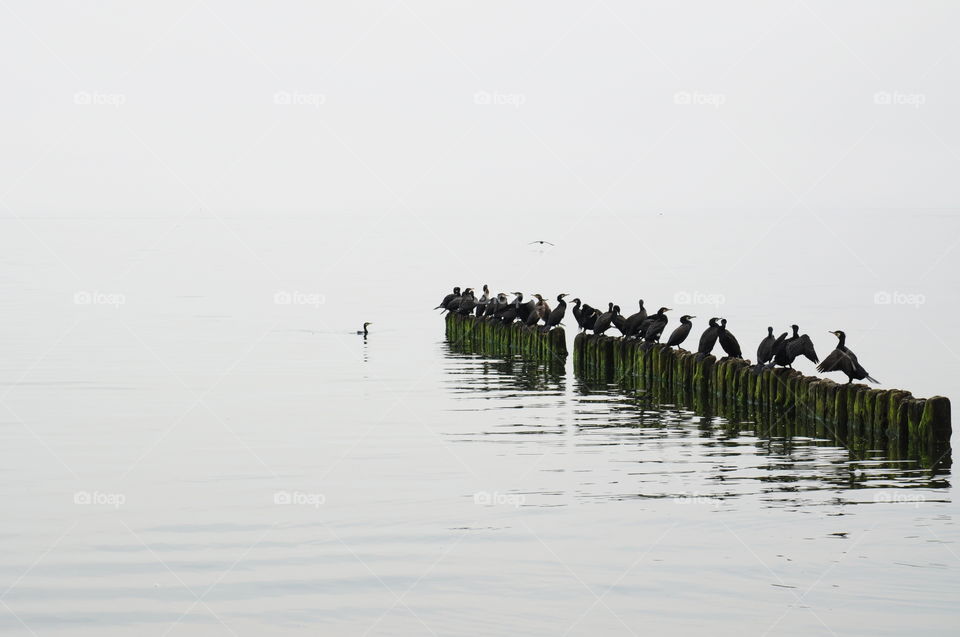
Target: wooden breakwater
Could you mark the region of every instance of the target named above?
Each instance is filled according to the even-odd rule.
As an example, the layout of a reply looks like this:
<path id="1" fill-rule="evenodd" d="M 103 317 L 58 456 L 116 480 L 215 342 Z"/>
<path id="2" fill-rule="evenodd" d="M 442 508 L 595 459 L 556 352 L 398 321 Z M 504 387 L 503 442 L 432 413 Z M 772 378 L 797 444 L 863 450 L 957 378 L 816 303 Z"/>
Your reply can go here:
<path id="1" fill-rule="evenodd" d="M 749 361 L 738 359 L 718 359 L 660 345 L 646 346 L 641 341 L 581 333 L 574 340 L 574 370 L 582 378 L 618 382 L 631 388 L 652 393 L 659 401 L 681 403 L 709 413 L 721 413 L 757 422 L 760 435 L 804 435 L 829 439 L 855 450 L 884 450 L 893 458 L 908 457 L 919 459 L 925 467 L 949 461 L 950 439 L 952 431 L 950 402 L 946 397 L 915 398 L 910 392 L 896 389 L 874 389 L 862 384 L 841 384 L 825 378 L 805 376 L 796 370 L 782 368 L 754 371 Z"/>
<path id="2" fill-rule="evenodd" d="M 461 350 L 496 356 L 520 356 L 525 359 L 551 364 L 564 363 L 568 353 L 564 328 L 555 327 L 546 332 L 539 328 L 525 327 L 516 322 L 506 326 L 500 321 L 453 314 L 446 314 L 446 336 L 449 342 Z"/>

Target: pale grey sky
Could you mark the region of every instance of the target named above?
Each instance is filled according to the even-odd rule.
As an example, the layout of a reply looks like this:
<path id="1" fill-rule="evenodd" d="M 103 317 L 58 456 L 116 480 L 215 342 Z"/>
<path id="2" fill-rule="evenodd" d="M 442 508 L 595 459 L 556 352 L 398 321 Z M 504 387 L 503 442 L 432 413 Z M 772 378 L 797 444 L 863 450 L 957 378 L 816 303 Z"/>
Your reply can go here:
<path id="1" fill-rule="evenodd" d="M 956 30 L 959 8 L 951 2 L 554 2 L 465 2 L 258 3 L 254 6 L 212 0 L 158 3 L 39 3 L 5 0 L 0 5 L 0 58 L 5 113 L 0 122 L 0 215 L 174 216 L 203 205 L 221 214 L 416 211 L 420 214 L 495 210 L 531 214 L 602 207 L 625 212 L 658 208 L 943 208 L 956 206 L 959 147 Z"/>

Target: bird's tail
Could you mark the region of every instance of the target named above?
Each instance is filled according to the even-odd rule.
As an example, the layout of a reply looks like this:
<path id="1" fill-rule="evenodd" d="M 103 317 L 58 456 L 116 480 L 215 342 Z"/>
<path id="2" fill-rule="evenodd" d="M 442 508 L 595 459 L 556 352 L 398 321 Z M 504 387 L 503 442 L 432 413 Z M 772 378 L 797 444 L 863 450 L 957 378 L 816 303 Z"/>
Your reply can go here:
<path id="1" fill-rule="evenodd" d="M 876 384 L 882 384 L 878 380 L 867 374 L 866 379 L 867 380 Z"/>

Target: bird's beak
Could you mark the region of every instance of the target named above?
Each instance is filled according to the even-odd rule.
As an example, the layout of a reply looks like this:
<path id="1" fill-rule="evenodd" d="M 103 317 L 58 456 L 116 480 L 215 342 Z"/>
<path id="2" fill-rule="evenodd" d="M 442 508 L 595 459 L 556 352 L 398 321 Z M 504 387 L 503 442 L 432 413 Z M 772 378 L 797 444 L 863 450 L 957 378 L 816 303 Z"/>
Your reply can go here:
<path id="1" fill-rule="evenodd" d="M 688 318 L 698 318 L 695 316 L 688 316 Z"/>
<path id="2" fill-rule="evenodd" d="M 672 308 L 667 308 L 663 311 L 667 312 L 668 311 L 672 311 Z"/>

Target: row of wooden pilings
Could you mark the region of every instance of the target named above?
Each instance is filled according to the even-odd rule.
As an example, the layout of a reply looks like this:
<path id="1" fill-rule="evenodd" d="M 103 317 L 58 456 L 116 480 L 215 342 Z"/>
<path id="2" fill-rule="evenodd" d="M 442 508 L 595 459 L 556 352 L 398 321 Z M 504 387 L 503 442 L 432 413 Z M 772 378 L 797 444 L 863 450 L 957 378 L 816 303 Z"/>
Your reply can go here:
<path id="1" fill-rule="evenodd" d="M 598 335 L 578 334 L 574 342 L 574 367 L 579 376 L 589 379 L 614 381 L 632 389 L 653 393 L 660 401 L 672 395 L 672 402 L 694 407 L 698 411 L 706 411 L 757 423 L 759 432 L 766 435 L 802 435 L 831 440 L 859 451 L 880 450 L 893 458 L 914 457 L 929 466 L 948 460 L 952 430 L 950 400 L 944 397 L 916 398 L 908 391 L 897 389 L 877 389 L 861 384 L 842 384 L 826 378 L 806 376 L 795 370 L 783 368 L 757 370 L 750 362 L 742 359 L 718 359 L 659 344 L 649 345 L 638 340 Z"/>
<path id="2" fill-rule="evenodd" d="M 541 328 L 526 327 L 518 323 L 506 325 L 498 321 L 454 314 L 446 314 L 446 335 L 448 340 L 460 349 L 495 356 L 510 356 L 517 355 L 529 360 L 537 361 L 553 365 L 565 363 L 568 353 L 564 328 L 556 327 L 545 333 Z"/>
<path id="3" fill-rule="evenodd" d="M 950 402 L 946 397 L 916 398 L 908 391 L 896 389 L 875 389 L 862 384 L 841 384 L 825 378 L 806 376 L 795 370 L 782 368 L 755 370 L 749 361 L 738 359 L 718 359 L 660 345 L 648 345 L 638 340 L 600 335 L 577 334 L 573 344 L 574 371 L 583 382 L 617 383 L 624 389 L 648 396 L 652 402 L 686 407 L 703 415 L 720 415 L 732 421 L 753 422 L 758 435 L 774 437 L 806 436 L 830 440 L 864 454 L 877 450 L 892 458 L 914 458 L 927 467 L 950 462 L 951 413 Z M 562 367 L 568 352 L 563 328 L 543 330 L 460 315 L 447 315 L 446 330 L 448 341 L 465 351 L 494 356 L 517 357 Z"/>

